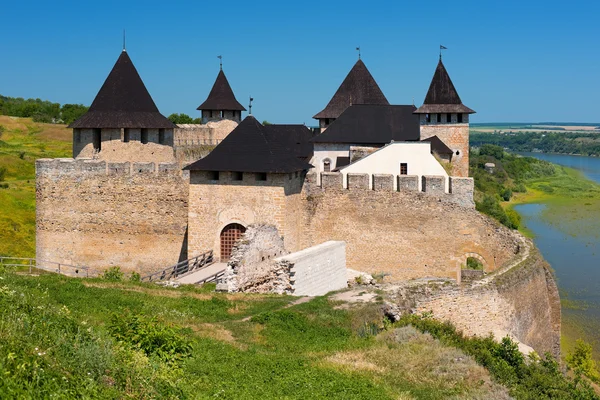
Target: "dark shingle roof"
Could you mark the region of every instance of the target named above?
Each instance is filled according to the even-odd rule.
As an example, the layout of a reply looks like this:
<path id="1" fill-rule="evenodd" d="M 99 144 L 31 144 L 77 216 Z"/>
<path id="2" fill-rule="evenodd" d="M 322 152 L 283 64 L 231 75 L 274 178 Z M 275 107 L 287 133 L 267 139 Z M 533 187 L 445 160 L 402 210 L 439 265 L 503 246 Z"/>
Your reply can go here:
<path id="1" fill-rule="evenodd" d="M 440 139 L 436 136 L 434 136 L 427 138 L 422 140 L 422 141 L 426 141 L 431 143 L 431 148 L 432 152 L 436 152 L 437 154 L 444 155 L 444 154 L 448 155 L 452 155 L 453 151 Z"/>
<path id="2" fill-rule="evenodd" d="M 445 67 L 440 59 L 436 69 L 423 105 L 415 112 L 419 114 L 428 113 L 476 113 L 473 110 L 463 105 L 461 100 L 453 84 Z"/>
<path id="3" fill-rule="evenodd" d="M 221 69 L 218 75 L 208 97 L 197 109 L 200 110 L 235 110 L 246 111 L 246 109 L 237 101 L 229 83 L 223 71 Z"/>
<path id="4" fill-rule="evenodd" d="M 114 66 L 95 98 L 87 113 L 71 124 L 70 128 L 175 128 L 175 125 L 160 113 L 126 51 L 122 51 Z"/>
<path id="5" fill-rule="evenodd" d="M 283 147 L 292 154 L 296 154 L 297 157 L 309 160 L 313 155 L 313 144 L 309 141 L 314 137 L 313 132 L 304 125 L 294 125 L 290 124 L 286 125 L 273 124 L 264 126 L 270 140 L 278 142 Z"/>
<path id="6" fill-rule="evenodd" d="M 324 109 L 313 117 L 314 119 L 331 118 L 338 118 L 344 111 L 348 107 L 353 104 L 372 104 L 389 105 L 389 103 L 364 63 L 359 59 L 350 71 L 330 101 Z"/>
<path id="7" fill-rule="evenodd" d="M 311 165 L 299 158 L 298 154 L 290 150 L 290 141 L 286 138 L 282 138 L 282 132 L 277 131 L 277 128 L 266 128 L 250 115 L 245 118 L 214 150 L 205 157 L 186 167 L 184 169 L 195 171 L 227 171 L 250 172 L 286 173 L 310 169 Z"/>
<path id="8" fill-rule="evenodd" d="M 347 109 L 321 134 L 311 140 L 317 143 L 341 143 L 364 144 L 386 144 L 392 141 L 418 141 L 420 137 L 420 127 L 418 115 L 413 114 L 416 108 L 411 105 L 353 105 Z"/>

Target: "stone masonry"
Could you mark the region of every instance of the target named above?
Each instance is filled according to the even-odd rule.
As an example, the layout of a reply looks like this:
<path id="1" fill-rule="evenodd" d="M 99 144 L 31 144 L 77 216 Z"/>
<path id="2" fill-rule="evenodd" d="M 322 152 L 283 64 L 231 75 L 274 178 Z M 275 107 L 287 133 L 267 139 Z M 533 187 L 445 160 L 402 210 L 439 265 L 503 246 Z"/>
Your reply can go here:
<path id="1" fill-rule="evenodd" d="M 178 164 L 166 163 L 108 163 L 104 161 L 77 159 L 41 159 L 36 161 L 36 256 L 38 260 L 46 260 L 90 267 L 90 274 L 94 275 L 111 266 L 119 266 L 125 271 L 137 271 L 143 274 L 159 270 L 187 258 L 186 237 L 188 190 L 187 177 L 183 176 Z"/>

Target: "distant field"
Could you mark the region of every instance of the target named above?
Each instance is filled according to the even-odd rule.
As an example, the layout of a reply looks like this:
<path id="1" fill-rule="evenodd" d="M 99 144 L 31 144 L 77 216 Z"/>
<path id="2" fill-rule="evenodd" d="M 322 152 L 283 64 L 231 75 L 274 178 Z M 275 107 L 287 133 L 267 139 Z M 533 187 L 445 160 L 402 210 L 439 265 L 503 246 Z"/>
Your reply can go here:
<path id="1" fill-rule="evenodd" d="M 3 128 L 3 132 L 0 138 L 0 167 L 5 167 L 7 171 L 4 183 L 8 183 L 8 188 L 0 188 L 0 255 L 31 257 L 35 256 L 35 159 L 42 158 L 71 157 L 72 153 L 71 141 L 72 133 L 65 125 L 35 123 L 29 118 L 19 118 L 0 115 L 0 124 Z"/>
<path id="2" fill-rule="evenodd" d="M 559 131 L 563 131 L 571 133 L 600 133 L 600 123 L 552 123 L 545 122 L 541 123 L 474 123 L 470 125 L 470 130 L 474 132 L 493 133 L 507 133 L 530 132 Z"/>

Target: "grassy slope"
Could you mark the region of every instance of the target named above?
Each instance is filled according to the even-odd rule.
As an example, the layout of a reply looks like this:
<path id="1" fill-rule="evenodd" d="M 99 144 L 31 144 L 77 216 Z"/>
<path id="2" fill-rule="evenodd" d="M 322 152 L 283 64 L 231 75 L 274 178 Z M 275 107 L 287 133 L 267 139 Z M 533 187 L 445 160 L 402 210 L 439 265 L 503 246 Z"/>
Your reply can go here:
<path id="1" fill-rule="evenodd" d="M 9 185 L 8 189 L 0 189 L 0 255 L 35 257 L 35 159 L 40 158 L 70 157 L 72 152 L 71 141 L 72 132 L 63 125 L 59 125 L 35 123 L 28 118 L 16 118 L 5 116 L 0 116 L 0 123 L 4 128 L 4 132 L 0 140 L 0 165 L 8 169 L 5 180 Z"/>
<path id="2" fill-rule="evenodd" d="M 0 392 L 11 397 L 27 394 L 40 397 L 54 394 L 67 398 L 78 396 L 100 398 L 253 398 L 426 399 L 469 398 L 506 399 L 506 389 L 490 381 L 488 372 L 459 350 L 442 345 L 428 335 L 405 329 L 385 331 L 377 336 L 365 333 L 364 327 L 382 323 L 381 305 L 374 304 L 348 310 L 338 309 L 327 298 L 320 298 L 282 310 L 294 298 L 274 295 L 232 295 L 211 293 L 209 288 L 163 288 L 149 284 L 107 282 L 99 279 L 76 279 L 50 275 L 30 277 L 0 272 L 0 338 L 5 346 L 0 346 Z M 185 327 L 183 333 L 192 345 L 192 355 L 180 364 L 168 364 L 133 347 L 117 343 L 107 330 L 112 313 L 122 314 L 126 310 L 133 314 L 157 317 L 157 323 Z M 243 320 L 250 315 L 258 315 L 257 319 Z"/>

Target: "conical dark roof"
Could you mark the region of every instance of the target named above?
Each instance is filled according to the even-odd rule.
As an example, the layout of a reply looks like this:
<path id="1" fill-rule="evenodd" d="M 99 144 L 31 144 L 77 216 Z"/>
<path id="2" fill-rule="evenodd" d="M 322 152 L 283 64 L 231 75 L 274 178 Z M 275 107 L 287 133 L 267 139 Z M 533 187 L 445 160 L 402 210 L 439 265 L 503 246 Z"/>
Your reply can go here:
<path id="1" fill-rule="evenodd" d="M 245 118 L 216 148 L 205 157 L 184 168 L 193 171 L 227 171 L 273 173 L 286 173 L 310 169 L 311 165 L 299 158 L 302 144 L 298 143 L 298 151 L 291 151 L 288 138 L 283 135 L 283 131 L 279 133 L 272 128 L 267 129 L 251 115 Z"/>
<path id="2" fill-rule="evenodd" d="M 127 52 L 123 50 L 113 68 L 95 98 L 87 113 L 71 124 L 71 128 L 175 128 L 175 125 L 159 112 L 130 58 Z"/>
<path id="3" fill-rule="evenodd" d="M 389 105 L 389 103 L 369 71 L 363 61 L 359 59 L 350 71 L 330 101 L 324 109 L 313 117 L 314 119 L 331 118 L 338 118 L 348 106 L 355 104 Z"/>
<path id="4" fill-rule="evenodd" d="M 221 69 L 210 92 L 208 98 L 196 109 L 201 110 L 235 110 L 246 111 L 246 109 L 237 101 L 229 83 L 223 71 Z"/>
<path id="5" fill-rule="evenodd" d="M 463 105 L 461 100 L 455 88 L 443 63 L 440 58 L 424 102 L 423 106 L 417 109 L 416 113 L 476 113 L 473 110 Z"/>

